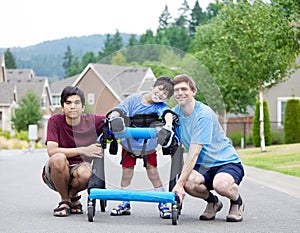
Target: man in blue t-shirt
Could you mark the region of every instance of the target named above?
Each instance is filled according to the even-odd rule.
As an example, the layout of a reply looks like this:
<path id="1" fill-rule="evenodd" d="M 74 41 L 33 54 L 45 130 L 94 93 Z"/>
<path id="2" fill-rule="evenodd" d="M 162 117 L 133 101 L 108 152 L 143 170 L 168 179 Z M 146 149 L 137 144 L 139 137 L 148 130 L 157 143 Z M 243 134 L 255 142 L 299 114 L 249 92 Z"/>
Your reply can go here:
<path id="1" fill-rule="evenodd" d="M 244 175 L 244 170 L 240 159 L 235 149 L 228 138 L 225 134 L 218 120 L 217 116 L 210 107 L 200 102 L 195 100 L 194 96 L 196 95 L 197 89 L 195 83 L 188 75 L 177 75 L 174 79 L 174 98 L 177 103 L 173 111 L 179 115 L 179 123 L 180 127 L 176 130 L 182 143 L 187 150 L 187 155 L 182 172 L 177 183 L 173 189 L 173 192 L 177 193 L 182 201 L 186 192 L 195 197 L 201 198 L 207 201 L 207 206 L 199 220 L 213 220 L 217 212 L 221 210 L 223 206 L 222 202 L 209 190 L 214 190 L 222 196 L 229 198 L 231 203 L 229 213 L 225 220 L 229 222 L 239 222 L 243 220 L 244 205 L 238 190 L 238 186 L 242 180 Z"/>

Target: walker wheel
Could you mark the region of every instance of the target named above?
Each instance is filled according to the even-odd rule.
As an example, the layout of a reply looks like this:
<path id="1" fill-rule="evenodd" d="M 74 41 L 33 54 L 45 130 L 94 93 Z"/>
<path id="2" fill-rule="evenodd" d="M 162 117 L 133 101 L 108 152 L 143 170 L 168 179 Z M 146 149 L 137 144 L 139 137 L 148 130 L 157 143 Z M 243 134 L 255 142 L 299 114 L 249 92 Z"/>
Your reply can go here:
<path id="1" fill-rule="evenodd" d="M 178 215 L 178 210 L 176 209 L 172 209 L 172 225 L 177 225 Z"/>
<path id="2" fill-rule="evenodd" d="M 89 205 L 87 209 L 88 213 L 88 220 L 89 222 L 93 222 L 94 212 L 94 206 L 90 205 Z"/>

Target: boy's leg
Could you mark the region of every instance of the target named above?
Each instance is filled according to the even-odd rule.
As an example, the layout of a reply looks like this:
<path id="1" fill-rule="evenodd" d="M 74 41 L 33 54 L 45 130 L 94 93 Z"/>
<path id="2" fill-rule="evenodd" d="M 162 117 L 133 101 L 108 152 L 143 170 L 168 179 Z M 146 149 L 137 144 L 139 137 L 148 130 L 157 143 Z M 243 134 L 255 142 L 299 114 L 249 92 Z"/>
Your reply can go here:
<path id="1" fill-rule="evenodd" d="M 61 201 L 58 206 L 54 211 L 54 216 L 68 216 L 70 213 L 70 207 L 71 207 L 68 190 L 68 186 L 70 179 L 69 168 L 69 164 L 64 154 L 56 154 L 52 156 L 51 156 L 48 162 L 49 169 L 50 173 L 50 179 L 54 186 L 56 191 L 60 194 L 61 198 Z"/>

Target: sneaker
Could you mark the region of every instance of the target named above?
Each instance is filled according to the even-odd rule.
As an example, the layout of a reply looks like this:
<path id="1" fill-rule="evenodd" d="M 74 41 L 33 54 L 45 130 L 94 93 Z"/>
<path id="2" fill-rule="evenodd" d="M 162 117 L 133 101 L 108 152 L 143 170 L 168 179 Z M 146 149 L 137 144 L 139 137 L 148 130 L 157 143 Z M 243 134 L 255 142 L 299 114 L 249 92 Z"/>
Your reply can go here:
<path id="1" fill-rule="evenodd" d="M 131 206 L 129 201 L 124 201 L 120 204 L 119 204 L 117 208 L 112 209 L 111 214 L 109 215 L 113 216 L 128 215 L 132 214 L 130 212 Z"/>
<path id="2" fill-rule="evenodd" d="M 170 219 L 171 217 L 171 211 L 167 204 L 165 203 L 160 203 L 159 202 L 158 207 L 160 213 L 160 217 L 163 219 Z"/>
<path id="3" fill-rule="evenodd" d="M 212 203 L 207 203 L 206 209 L 205 210 L 202 215 L 201 215 L 199 219 L 202 220 L 211 220 L 215 219 L 215 217 L 216 213 L 222 209 L 223 205 L 221 201 L 219 199 L 217 203 L 211 202 Z"/>
<path id="4" fill-rule="evenodd" d="M 226 221 L 229 222 L 241 222 L 243 219 L 243 214 L 245 206 L 244 204 L 238 205 L 240 204 L 231 204 L 230 208 L 229 213 L 226 218 Z"/>

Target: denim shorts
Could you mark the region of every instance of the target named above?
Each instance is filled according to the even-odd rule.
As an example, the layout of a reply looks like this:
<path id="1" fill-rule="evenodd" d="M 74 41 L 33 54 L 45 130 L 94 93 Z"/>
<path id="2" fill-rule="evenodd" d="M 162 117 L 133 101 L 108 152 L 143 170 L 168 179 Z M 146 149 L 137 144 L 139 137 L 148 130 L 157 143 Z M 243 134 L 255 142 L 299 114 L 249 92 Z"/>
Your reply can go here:
<path id="1" fill-rule="evenodd" d="M 195 170 L 204 176 L 205 182 L 205 186 L 206 186 L 208 190 L 213 190 L 213 180 L 216 174 L 223 172 L 231 175 L 235 181 L 235 182 L 238 186 L 242 180 L 244 176 L 244 169 L 242 164 L 240 163 L 229 163 L 222 165 L 218 166 L 209 168 L 204 168 L 203 166 L 196 164 L 194 168 L 194 170 Z"/>

